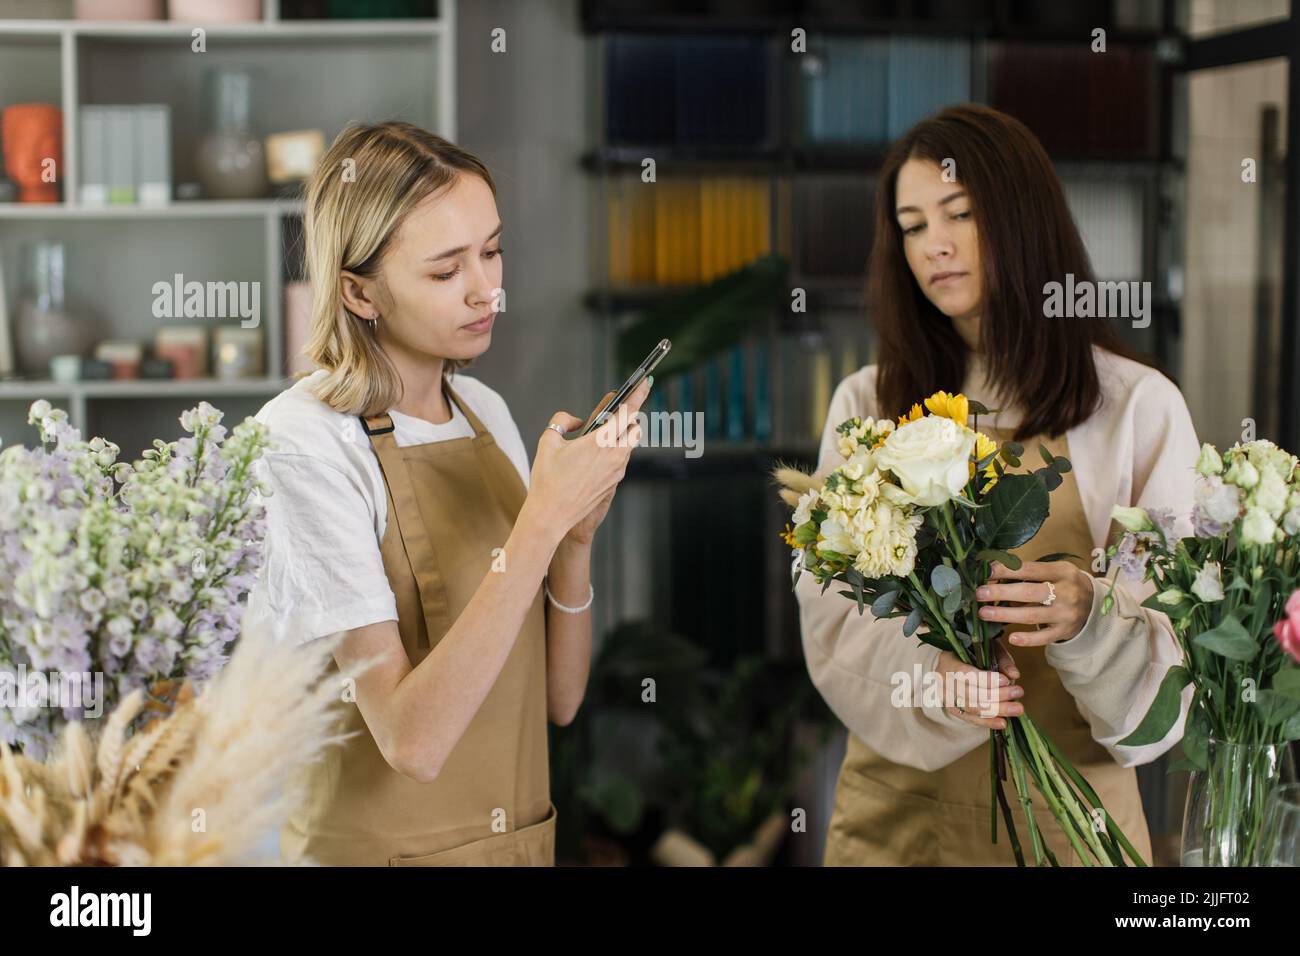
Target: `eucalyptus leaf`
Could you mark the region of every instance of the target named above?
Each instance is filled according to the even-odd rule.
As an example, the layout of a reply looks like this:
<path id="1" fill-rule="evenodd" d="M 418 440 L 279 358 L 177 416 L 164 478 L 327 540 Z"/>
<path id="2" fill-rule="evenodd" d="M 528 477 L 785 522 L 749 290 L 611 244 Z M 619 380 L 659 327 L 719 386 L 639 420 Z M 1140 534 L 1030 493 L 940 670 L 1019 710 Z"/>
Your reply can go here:
<path id="1" fill-rule="evenodd" d="M 1059 474 L 1063 474 L 1072 470 L 1072 466 L 1069 460 L 1062 456 L 1056 456 L 1050 466 Z"/>
<path id="2" fill-rule="evenodd" d="M 959 591 L 961 584 L 960 575 L 952 568 L 944 564 L 940 564 L 935 566 L 931 574 L 931 584 L 937 595 L 946 596 L 955 590 Z"/>
<path id="3" fill-rule="evenodd" d="M 881 594 L 871 603 L 871 610 L 874 617 L 881 618 L 887 616 L 893 609 L 900 594 L 899 590 L 892 590 Z"/>
<path id="4" fill-rule="evenodd" d="M 968 399 L 968 408 L 969 412 L 979 415 L 985 415 L 990 414 L 989 409 L 982 403 L 974 399 Z"/>
<path id="5" fill-rule="evenodd" d="M 1047 466 L 1033 471 L 1033 476 L 1040 478 L 1049 492 L 1054 491 L 1061 484 L 1062 480 L 1059 474 Z"/>
<path id="6" fill-rule="evenodd" d="M 920 606 L 912 610 L 905 620 L 903 630 L 905 636 L 912 636 L 917 630 L 921 624 L 923 615 Z"/>
<path id="7" fill-rule="evenodd" d="M 951 619 L 956 612 L 960 608 L 962 601 L 962 593 L 959 587 L 943 595 L 942 608 L 946 616 Z"/>
<path id="8" fill-rule="evenodd" d="M 1050 467 L 1052 465 L 1055 456 L 1047 449 L 1045 445 L 1040 442 L 1038 448 L 1041 457 L 1046 465 Z"/>

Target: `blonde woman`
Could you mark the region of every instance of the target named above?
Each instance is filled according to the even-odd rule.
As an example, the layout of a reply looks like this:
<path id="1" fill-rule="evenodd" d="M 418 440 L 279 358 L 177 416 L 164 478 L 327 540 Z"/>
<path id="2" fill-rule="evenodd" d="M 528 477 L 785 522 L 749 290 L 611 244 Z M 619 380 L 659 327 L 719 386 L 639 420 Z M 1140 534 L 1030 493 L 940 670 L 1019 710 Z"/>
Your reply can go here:
<path id="1" fill-rule="evenodd" d="M 280 834 L 284 858 L 336 865 L 553 865 L 556 816 L 549 794 L 546 722 L 569 724 L 583 699 L 591 655 L 590 549 L 640 434 L 634 418 L 616 416 L 586 437 L 564 440 L 584 420 L 558 411 L 540 437 L 531 470 L 520 434 L 503 399 L 483 382 L 454 373 L 488 349 L 500 315 L 495 310 L 502 282 L 502 228 L 491 174 L 476 157 L 431 133 L 402 122 L 349 127 L 336 139 L 306 186 L 306 261 L 313 297 L 309 357 L 320 367 L 268 403 L 258 415 L 278 443 L 263 465 L 269 488 L 265 569 L 250 599 L 245 632 L 300 642 L 343 633 L 334 655 L 339 668 L 375 661 L 358 679 L 345 730 L 357 732 L 309 775 L 306 804 Z M 645 382 L 631 398 L 629 412 L 637 412 L 650 387 Z"/>

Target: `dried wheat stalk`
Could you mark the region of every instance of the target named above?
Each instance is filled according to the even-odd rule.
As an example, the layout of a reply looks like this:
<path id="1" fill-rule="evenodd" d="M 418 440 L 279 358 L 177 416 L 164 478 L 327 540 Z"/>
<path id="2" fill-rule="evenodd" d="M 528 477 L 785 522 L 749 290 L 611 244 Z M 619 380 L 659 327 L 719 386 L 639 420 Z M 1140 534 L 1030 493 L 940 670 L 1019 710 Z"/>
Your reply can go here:
<path id="1" fill-rule="evenodd" d="M 260 837 L 279 828 L 301 798 L 294 781 L 301 770 L 320 758 L 323 749 L 341 741 L 336 725 L 342 680 L 360 672 L 342 674 L 328 667 L 335 640 L 319 640 L 296 646 L 256 640 L 241 640 L 224 671 L 200 695 L 181 694 L 172 713 L 156 719 L 128 737 L 128 729 L 147 706 L 142 691 L 132 692 L 102 723 L 93 739 L 81 722 L 70 722 L 58 748 L 45 765 L 29 760 L 0 743 L 0 866 L 118 865 L 225 865 L 250 862 Z"/>

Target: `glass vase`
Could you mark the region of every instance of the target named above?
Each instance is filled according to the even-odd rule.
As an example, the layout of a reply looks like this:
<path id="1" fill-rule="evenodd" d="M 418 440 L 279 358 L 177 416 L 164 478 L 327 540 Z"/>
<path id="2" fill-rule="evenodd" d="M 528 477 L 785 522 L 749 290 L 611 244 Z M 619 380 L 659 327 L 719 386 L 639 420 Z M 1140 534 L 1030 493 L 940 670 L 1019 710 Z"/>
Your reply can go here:
<path id="1" fill-rule="evenodd" d="M 1261 744 L 1227 741 L 1211 738 L 1208 743 L 1207 769 L 1192 771 L 1184 815 L 1181 853 L 1183 866 L 1231 867 L 1260 865 L 1267 848 L 1263 832 L 1270 801 L 1278 789 L 1296 779 L 1295 764 L 1287 744 Z"/>

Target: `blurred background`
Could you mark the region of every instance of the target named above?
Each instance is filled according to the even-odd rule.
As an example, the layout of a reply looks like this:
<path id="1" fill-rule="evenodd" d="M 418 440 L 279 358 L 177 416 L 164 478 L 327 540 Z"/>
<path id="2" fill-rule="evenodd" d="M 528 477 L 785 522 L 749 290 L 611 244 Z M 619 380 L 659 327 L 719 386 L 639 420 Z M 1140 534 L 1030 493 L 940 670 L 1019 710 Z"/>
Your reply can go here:
<path id="1" fill-rule="evenodd" d="M 479 154 L 495 174 L 505 229 L 507 301 L 489 352 L 468 371 L 504 395 L 529 446 L 557 408 L 584 415 L 664 335 L 676 345 L 656 374 L 652 410 L 682 412 L 686 443 L 639 449 L 596 547 L 597 656 L 586 706 L 572 727 L 552 730 L 553 780 L 563 862 L 611 864 L 715 860 L 818 864 L 845 737 L 812 688 L 803 666 L 781 506 L 765 476 L 774 459 L 812 464 L 833 386 L 874 357 L 862 294 L 878 163 L 887 144 L 918 120 L 952 102 L 983 101 L 1023 119 L 1053 155 L 1099 279 L 1150 281 L 1154 304 L 1149 327 L 1124 331 L 1180 382 L 1202 439 L 1230 445 L 1245 430 L 1300 448 L 1300 349 L 1298 155 L 1287 152 L 1300 118 L 1292 61 L 1300 42 L 1289 0 L 709 0 L 0 0 L 0 436 L 6 444 L 35 442 L 25 411 L 39 397 L 65 408 L 83 433 L 108 437 L 132 459 L 156 437 L 177 438 L 179 412 L 207 399 L 234 421 L 253 413 L 305 365 L 300 181 L 346 122 L 400 118 L 427 127 Z M 1186 782 L 1159 762 L 1139 771 L 1159 863 L 1174 860 Z M 32 177 L 30 157 L 58 157 L 48 175 Z"/>

